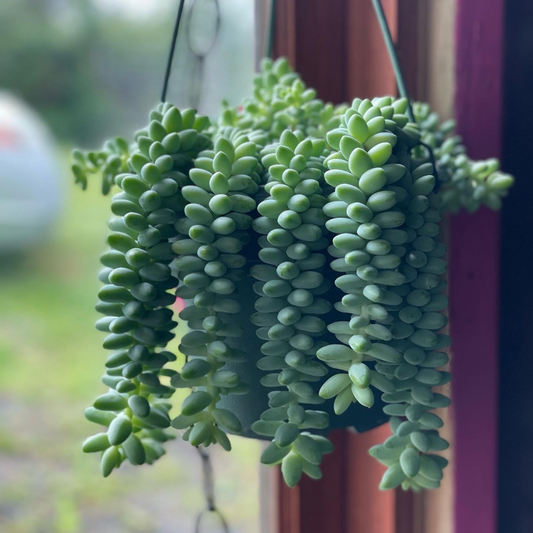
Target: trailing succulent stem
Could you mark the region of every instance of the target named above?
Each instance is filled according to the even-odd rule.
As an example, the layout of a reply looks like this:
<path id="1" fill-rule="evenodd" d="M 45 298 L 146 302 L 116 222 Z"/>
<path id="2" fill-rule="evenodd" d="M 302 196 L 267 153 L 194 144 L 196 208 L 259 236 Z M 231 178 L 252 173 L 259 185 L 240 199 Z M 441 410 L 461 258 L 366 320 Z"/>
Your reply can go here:
<path id="1" fill-rule="evenodd" d="M 476 211 L 483 205 L 495 210 L 500 209 L 502 198 L 506 196 L 514 181 L 512 176 L 499 171 L 499 161 L 495 158 L 479 161 L 470 159 L 459 135 L 454 135 L 455 121 L 449 120 L 439 124 L 439 116 L 429 108 L 429 104 L 415 103 L 413 107 L 416 119 L 420 126 L 424 143 L 431 147 L 437 160 L 437 168 L 442 185 L 442 189 L 439 193 L 442 199 L 441 209 L 456 212 L 463 208 L 470 212 Z"/>
<path id="2" fill-rule="evenodd" d="M 171 307 L 176 297 L 167 291 L 176 287 L 178 280 L 173 276 L 169 265 L 174 256 L 170 242 L 177 234 L 175 223 L 183 213 L 185 202 L 180 190 L 188 180 L 187 175 L 191 153 L 195 154 L 210 141 L 193 128 L 196 119 L 194 111 L 181 113 L 168 103 L 151 113 L 152 120 L 147 130 L 138 134 L 135 148 L 127 162 L 128 172 L 116 175 L 112 182 L 123 191 L 112 197 L 111 210 L 116 217 L 110 220 L 109 250 L 100 258 L 104 267 L 99 276 L 104 285 L 98 295 L 97 311 L 105 316 L 97 322 L 97 329 L 110 333 L 104 341 L 104 349 L 114 350 L 106 363 L 107 370 L 102 380 L 111 390 L 99 397 L 86 412 L 87 419 L 108 427 L 108 431 L 89 438 L 84 445 L 85 452 L 102 451 L 101 466 L 105 477 L 126 458 L 133 464 L 152 462 L 165 452 L 160 443 L 171 437 L 162 431 L 170 426 L 169 410 L 172 405 L 167 401 L 175 389 L 164 382 L 176 372 L 165 368 L 166 364 L 176 360 L 176 356 L 163 348 L 176 336 L 172 332 L 176 325 Z"/>
<path id="3" fill-rule="evenodd" d="M 118 137 L 105 143 L 101 150 L 97 151 L 89 151 L 73 150 L 73 161 L 72 170 L 75 178 L 75 182 L 85 190 L 88 184 L 88 175 L 95 174 L 100 174 L 102 178 L 101 190 L 104 195 L 108 194 L 114 184 L 116 176 L 120 173 L 128 170 L 129 147 L 127 142 L 123 139 Z"/>
<path id="4" fill-rule="evenodd" d="M 392 415 L 391 424 L 394 434 L 384 445 L 372 448 L 371 454 L 389 466 L 381 484 L 382 489 L 394 488 L 403 483 L 404 488 L 434 488 L 440 483 L 442 464 L 425 454 L 447 448 L 448 443 L 439 437 L 437 430 L 443 421 L 430 411 L 437 407 L 448 407 L 449 399 L 432 391 L 431 387 L 449 382 L 449 374 L 433 369 L 447 364 L 447 355 L 439 350 L 448 347 L 449 337 L 435 333 L 447 325 L 447 317 L 438 311 L 446 310 L 447 298 L 441 294 L 446 283 L 438 277 L 445 274 L 444 247 L 439 241 L 440 199 L 434 192 L 435 180 L 433 165 L 410 154 L 419 141 L 418 129 L 405 116 L 406 101 L 381 98 L 373 101 L 356 99 L 343 118 L 341 127 L 328 133 L 328 141 L 335 150 L 327 159 L 326 182 L 335 188 L 323 210 L 330 218 L 325 225 L 335 235 L 330 253 L 335 257 L 330 266 L 339 274 L 335 282 L 346 294 L 335 306 L 337 310 L 348 315 L 346 320 L 327 325 L 342 344 L 324 346 L 317 353 L 318 358 L 347 373 L 333 375 L 321 388 L 320 395 L 325 398 L 335 398 L 335 412 L 341 413 L 354 401 L 370 408 L 374 402 L 373 387 L 381 392 L 386 414 Z M 431 476 L 427 477 L 428 469 L 421 465 L 432 465 Z"/>
<path id="5" fill-rule="evenodd" d="M 262 454 L 262 463 L 270 464 L 282 461 L 282 471 L 288 486 L 295 486 L 303 472 L 314 478 L 321 477 L 319 466 L 323 454 L 331 450 L 331 445 L 322 437 L 318 438 L 300 430 L 328 428 L 328 416 L 325 412 L 305 409 L 299 404 L 319 404 L 323 402 L 311 385 L 327 374 L 327 368 L 316 360 L 316 351 L 327 343 L 320 339 L 326 331 L 326 323 L 320 317 L 331 310 L 331 303 L 320 297 L 330 289 L 330 283 L 321 272 L 328 261 L 324 252 L 329 242 L 324 236 L 326 218 L 322 210 L 325 200 L 321 188 L 325 141 L 305 138 L 285 129 L 278 144 L 265 149 L 262 161 L 270 176 L 264 190 L 270 195 L 259 204 L 258 211 L 261 216 L 254 221 L 254 228 L 261 236 L 259 258 L 263 264 L 251 267 L 251 274 L 258 281 L 253 288 L 259 296 L 255 304 L 256 312 L 251 321 L 259 327 L 257 334 L 264 342 L 260 350 L 264 356 L 258 362 L 259 369 L 271 372 L 261 379 L 262 386 L 276 388 L 287 387 L 287 391 L 275 391 L 269 394 L 269 408 L 252 427 L 256 433 L 275 438 Z"/>
<path id="6" fill-rule="evenodd" d="M 259 191 L 261 179 L 257 145 L 242 133 L 231 140 L 223 136 L 216 136 L 214 148 L 200 152 L 189 174 L 192 184 L 183 188 L 182 193 L 187 202 L 184 215 L 176 224 L 179 235 L 171 247 L 178 257 L 172 263 L 181 284 L 176 293 L 191 302 L 180 314 L 192 331 L 181 339 L 180 351 L 189 358 L 181 371 L 172 378 L 171 383 L 177 387 L 201 387 L 203 390 L 194 390 L 184 402 L 181 415 L 173 420 L 172 425 L 178 429 L 187 429 L 183 437 L 196 446 L 218 442 L 227 450 L 232 448 L 225 431 L 240 433 L 242 426 L 236 416 L 226 409 L 216 408 L 222 394 L 247 394 L 249 388 L 234 371 L 224 369 L 226 362 L 246 362 L 247 354 L 233 348 L 225 342 L 227 338 L 240 337 L 244 332 L 232 322 L 232 315 L 240 311 L 237 286 L 247 275 L 247 257 L 241 253 L 250 240 L 249 230 L 253 220 L 249 213 L 257 207 L 253 196 Z"/>
<path id="7" fill-rule="evenodd" d="M 106 428 L 83 443 L 84 452 L 100 452 L 104 477 L 126 460 L 136 465 L 153 462 L 164 453 L 162 444 L 173 436 L 165 430 L 173 425 L 192 446 L 216 444 L 230 451 L 229 433 L 239 434 L 244 429 L 237 415 L 222 405 L 226 395 L 245 395 L 254 387 L 268 388 L 268 408 L 251 427 L 256 434 L 272 440 L 262 454 L 262 463 L 280 466 L 287 485 L 295 486 L 303 473 L 319 479 L 321 458 L 333 448 L 323 434 L 329 426 L 328 414 L 320 408 L 329 402 L 338 416 L 357 403 L 370 409 L 379 393 L 394 434 L 381 445 L 374 446 L 369 453 L 388 467 L 380 485 L 382 489 L 402 488 L 416 490 L 439 487 L 447 460 L 436 454 L 449 446 L 437 433 L 443 422 L 432 410 L 449 406 L 450 400 L 436 389 L 449 383 L 446 325 L 446 249 L 440 239 L 441 212 L 445 210 L 498 208 L 514 178 L 498 171 L 497 160 L 471 161 L 449 121 L 441 125 L 426 104 L 413 104 L 416 124 L 406 116 L 407 100 L 383 97 L 335 107 L 321 101 L 284 59 L 264 61 L 252 94 L 239 109 L 224 105 L 221 115 L 213 123 L 189 109 L 181 111 L 166 102 L 150 113 L 150 126 L 136 133 L 133 144 L 117 138 L 95 152 L 74 151 L 74 180 L 85 189 L 90 174 L 101 174 L 103 194 L 118 186 L 111 203 L 109 250 L 103 253 L 97 329 L 108 333 L 103 346 L 111 351 L 102 380 L 110 389 L 85 411 L 87 419 Z M 179 371 L 169 367 L 177 358 L 167 347 L 177 323 L 172 309 L 176 295 L 187 301 L 179 316 L 189 326 L 178 347 L 187 360 Z M 240 328 L 235 319 L 243 301 L 238 285 L 253 277 L 256 311 L 250 318 L 250 328 Z M 171 421 L 169 400 L 176 388 L 191 389 L 178 415 Z M 243 383 L 237 368 L 255 364 L 265 373 L 259 383 Z M 253 333 L 261 340 L 261 354 L 246 353 L 234 346 Z"/>

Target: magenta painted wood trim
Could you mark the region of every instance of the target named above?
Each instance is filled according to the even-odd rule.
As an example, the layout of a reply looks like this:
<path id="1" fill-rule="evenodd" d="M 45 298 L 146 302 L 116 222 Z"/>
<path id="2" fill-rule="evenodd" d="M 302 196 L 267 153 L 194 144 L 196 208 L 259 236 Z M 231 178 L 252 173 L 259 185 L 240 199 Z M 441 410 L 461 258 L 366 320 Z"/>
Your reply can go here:
<path id="1" fill-rule="evenodd" d="M 450 317 L 452 341 L 453 403 L 455 426 L 455 504 L 454 533 L 496 533 L 497 527 L 498 362 L 499 358 L 498 336 L 499 262 L 499 216 L 486 208 L 474 215 L 461 214 L 452 218 L 450 234 Z M 463 137 L 471 157 L 480 158 L 500 155 L 502 124 L 502 77 L 504 0 L 458 0 L 456 35 L 456 61 L 457 85 L 455 101 L 459 132 Z"/>
<path id="2" fill-rule="evenodd" d="M 462 214 L 454 218 L 451 223 L 450 268 L 450 316 L 452 343 L 453 401 L 453 413 L 455 425 L 454 445 L 455 489 L 455 533 L 496 533 L 497 517 L 497 424 L 498 402 L 498 290 L 499 216 L 485 209 L 476 215 Z"/>

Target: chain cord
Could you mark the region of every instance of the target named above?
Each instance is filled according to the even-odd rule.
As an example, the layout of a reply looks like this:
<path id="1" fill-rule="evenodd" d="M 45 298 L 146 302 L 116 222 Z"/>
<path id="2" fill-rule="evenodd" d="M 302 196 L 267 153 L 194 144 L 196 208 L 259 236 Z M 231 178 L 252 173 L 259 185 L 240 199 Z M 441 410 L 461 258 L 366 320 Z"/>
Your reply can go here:
<path id="1" fill-rule="evenodd" d="M 408 117 L 411 122 L 415 122 L 414 115 L 410 99 L 409 98 L 405 81 L 395 47 L 383 8 L 380 0 L 372 0 L 372 2 L 380 27 L 388 52 L 394 72 L 400 96 L 406 99 L 408 104 Z"/>
<path id="2" fill-rule="evenodd" d="M 215 492 L 213 470 L 210 455 L 203 446 L 199 446 L 197 450 L 200 456 L 202 462 L 203 480 L 203 488 L 206 505 L 204 509 L 198 514 L 196 519 L 194 533 L 201 533 L 201 527 L 204 517 L 210 513 L 217 515 L 224 533 L 229 533 L 230 531 L 228 524 L 224 516 L 218 508 L 217 508 L 215 500 Z"/>
<path id="3" fill-rule="evenodd" d="M 167 92 L 172 66 L 176 44 L 178 33 L 179 28 L 184 8 L 185 0 L 180 0 L 177 16 L 175 23 L 168 57 L 167 62 L 161 96 L 161 102 L 166 102 L 166 98 Z"/>
<path id="4" fill-rule="evenodd" d="M 266 44 L 265 57 L 272 58 L 273 53 L 274 39 L 275 33 L 276 11 L 276 0 L 270 0 L 270 9 L 268 27 L 268 31 L 267 35 Z"/>
<path id="5" fill-rule="evenodd" d="M 406 99 L 407 103 L 407 111 L 410 122 L 416 123 L 416 121 L 403 74 L 397 53 L 381 2 L 380 0 L 372 0 L 372 2 L 376 15 L 387 49 L 394 73 L 399 93 L 401 97 Z M 434 168 L 436 182 L 435 191 L 439 190 L 441 182 L 432 148 L 421 140 L 416 146 L 422 146 L 428 151 L 430 160 Z"/>

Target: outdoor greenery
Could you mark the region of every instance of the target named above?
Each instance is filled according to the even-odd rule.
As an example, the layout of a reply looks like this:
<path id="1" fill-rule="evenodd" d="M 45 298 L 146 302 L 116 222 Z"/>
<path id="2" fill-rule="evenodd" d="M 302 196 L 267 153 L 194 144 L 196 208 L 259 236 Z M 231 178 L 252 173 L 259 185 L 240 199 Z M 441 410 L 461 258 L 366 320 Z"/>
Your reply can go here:
<path id="1" fill-rule="evenodd" d="M 38 111 L 60 138 L 83 143 L 90 142 L 110 134 L 128 130 L 141 124 L 145 110 L 151 106 L 158 94 L 174 13 L 164 11 L 162 15 L 140 20 L 115 16 L 104 16 L 90 0 L 5 0 L 0 3 L 0 49 L 9 52 L 0 54 L 0 89 L 7 89 L 21 97 Z"/>

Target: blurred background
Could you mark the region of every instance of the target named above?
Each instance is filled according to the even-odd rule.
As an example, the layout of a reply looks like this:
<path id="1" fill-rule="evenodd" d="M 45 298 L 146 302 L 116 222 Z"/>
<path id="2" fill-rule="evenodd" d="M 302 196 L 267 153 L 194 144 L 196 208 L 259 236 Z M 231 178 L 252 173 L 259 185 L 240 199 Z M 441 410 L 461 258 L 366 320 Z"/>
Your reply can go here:
<path id="1" fill-rule="evenodd" d="M 84 418 L 82 410 L 107 389 L 100 381 L 105 355 L 101 347 L 102 335 L 95 330 L 98 258 L 105 245 L 110 198 L 102 196 L 96 179 L 85 193 L 75 186 L 69 170 L 71 147 L 96 148 L 109 136 L 121 135 L 130 140 L 133 131 L 147 124 L 149 110 L 158 103 L 178 2 L 174 0 L 1 0 L 0 5 L 0 335 L 0 531 L 4 533 L 179 533 L 192 531 L 195 516 L 203 507 L 200 459 L 187 443 L 176 441 L 169 443 L 167 456 L 150 468 L 124 467 L 105 480 L 100 475 L 97 455 L 82 455 L 81 442 L 95 430 Z M 236 105 L 251 89 L 255 58 L 253 0 L 187 0 L 167 99 L 181 107 L 196 107 L 201 113 L 216 114 L 223 98 Z M 212 451 L 218 501 L 235 533 L 258 531 L 259 443 L 234 437 L 234 453 Z"/>

